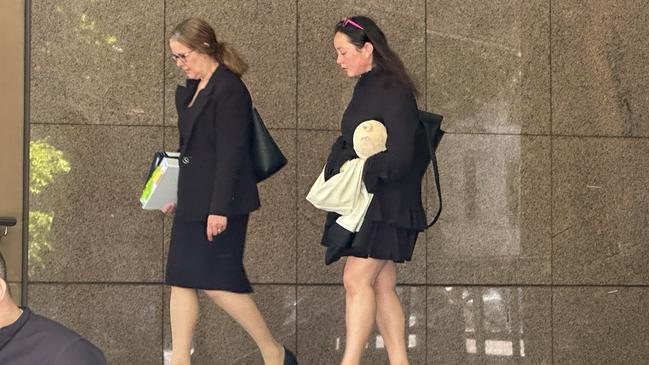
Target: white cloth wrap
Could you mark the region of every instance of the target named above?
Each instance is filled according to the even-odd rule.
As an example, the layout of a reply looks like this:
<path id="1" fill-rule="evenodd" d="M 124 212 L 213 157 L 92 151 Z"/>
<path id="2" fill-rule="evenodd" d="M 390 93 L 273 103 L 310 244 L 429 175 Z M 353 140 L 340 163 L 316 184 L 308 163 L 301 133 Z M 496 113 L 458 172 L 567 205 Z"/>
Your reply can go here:
<path id="1" fill-rule="evenodd" d="M 367 210 L 371 202 L 373 195 L 367 191 L 363 182 L 363 168 L 366 160 L 357 158 L 345 162 L 340 169 L 340 172 L 326 181 L 324 177 L 324 168 L 311 188 L 306 199 L 317 208 L 330 212 L 334 212 L 341 215 L 335 222 L 350 232 L 358 232 L 365 216 Z"/>

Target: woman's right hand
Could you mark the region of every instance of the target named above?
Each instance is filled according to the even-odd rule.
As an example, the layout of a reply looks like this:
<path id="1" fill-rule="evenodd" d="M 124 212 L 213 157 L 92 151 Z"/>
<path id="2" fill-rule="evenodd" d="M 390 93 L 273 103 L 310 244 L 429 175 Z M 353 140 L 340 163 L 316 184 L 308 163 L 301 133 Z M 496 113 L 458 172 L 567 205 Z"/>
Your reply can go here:
<path id="1" fill-rule="evenodd" d="M 175 212 L 176 208 L 176 203 L 168 203 L 160 209 L 165 214 L 171 214 Z"/>

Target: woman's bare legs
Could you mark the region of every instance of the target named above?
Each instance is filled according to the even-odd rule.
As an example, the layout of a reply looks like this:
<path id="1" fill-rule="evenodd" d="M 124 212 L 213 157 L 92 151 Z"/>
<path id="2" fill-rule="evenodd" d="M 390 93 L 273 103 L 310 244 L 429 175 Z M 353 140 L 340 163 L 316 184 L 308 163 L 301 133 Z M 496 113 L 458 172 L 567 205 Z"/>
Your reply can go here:
<path id="1" fill-rule="evenodd" d="M 408 361 L 405 338 L 405 318 L 401 304 L 395 290 L 396 286 L 396 266 L 394 262 L 388 261 L 383 267 L 379 273 L 374 284 L 374 290 L 376 298 L 377 308 L 376 322 L 380 333 L 383 338 L 388 355 L 390 365 L 409 365 Z"/>
<path id="2" fill-rule="evenodd" d="M 225 291 L 211 290 L 205 290 L 206 294 L 221 308 L 240 324 L 253 339 L 259 348 L 266 365 L 282 365 L 284 360 L 284 347 L 274 339 L 255 303 L 249 295 Z M 171 365 L 187 365 L 191 363 L 190 355 L 193 334 L 198 318 L 199 309 L 196 289 L 191 289 L 171 286 L 170 308 L 172 339 L 172 350 Z"/>
<path id="3" fill-rule="evenodd" d="M 260 349 L 265 365 L 282 365 L 284 361 L 284 347 L 274 339 L 263 317 L 250 295 L 246 294 L 217 290 L 205 290 L 206 294 L 221 308 L 240 324 L 251 337 Z"/>
<path id="4" fill-rule="evenodd" d="M 192 339 L 195 326 L 198 319 L 199 307 L 197 293 L 195 289 L 191 289 L 171 286 L 170 309 L 170 315 L 172 338 L 172 348 L 171 365 L 189 365 L 191 361 L 190 355 L 192 344 Z"/>
<path id="5" fill-rule="evenodd" d="M 358 365 L 362 357 L 363 350 L 372 331 L 377 314 L 377 307 L 376 298 L 373 286 L 379 273 L 387 261 L 370 258 L 365 258 L 349 257 L 345 265 L 343 277 L 344 286 L 346 291 L 346 345 L 341 365 Z"/>

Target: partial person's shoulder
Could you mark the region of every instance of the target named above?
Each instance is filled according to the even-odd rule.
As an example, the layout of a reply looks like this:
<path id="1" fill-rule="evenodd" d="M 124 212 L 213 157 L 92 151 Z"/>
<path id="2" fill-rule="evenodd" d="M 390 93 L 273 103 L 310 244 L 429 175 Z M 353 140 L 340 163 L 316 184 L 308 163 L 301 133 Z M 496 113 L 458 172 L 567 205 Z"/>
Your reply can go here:
<path id="1" fill-rule="evenodd" d="M 63 342 L 80 338 L 80 335 L 59 323 L 45 317 L 39 315 L 32 312 L 28 326 L 33 330 L 37 330 L 41 334 L 52 338 L 52 341 L 59 341 Z"/>
<path id="2" fill-rule="evenodd" d="M 37 345 L 45 347 L 50 354 L 54 364 L 78 364 L 101 365 L 106 364 L 103 354 L 98 348 L 75 332 L 59 323 L 39 315 L 32 313 L 32 317 L 29 322 L 30 332 L 36 331 L 41 343 Z"/>
<path id="3" fill-rule="evenodd" d="M 65 345 L 54 359 L 54 365 L 74 364 L 95 365 L 106 365 L 107 363 L 102 351 L 88 341 L 82 338 L 77 338 L 79 339 L 70 342 Z"/>

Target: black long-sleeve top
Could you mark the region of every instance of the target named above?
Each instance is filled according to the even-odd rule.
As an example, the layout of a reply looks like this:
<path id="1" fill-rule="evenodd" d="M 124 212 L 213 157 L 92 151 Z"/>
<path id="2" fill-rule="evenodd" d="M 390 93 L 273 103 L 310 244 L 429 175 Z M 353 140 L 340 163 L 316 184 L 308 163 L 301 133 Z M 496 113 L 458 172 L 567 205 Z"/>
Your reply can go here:
<path id="1" fill-rule="evenodd" d="M 368 158 L 364 166 L 363 179 L 368 192 L 373 193 L 374 197 L 365 218 L 388 223 L 398 227 L 419 230 L 423 230 L 427 224 L 421 196 L 421 183 L 429 158 L 425 143 L 424 134 L 419 121 L 416 100 L 411 90 L 395 80 L 385 72 L 375 68 L 360 77 L 355 87 L 352 98 L 343 115 L 341 126 L 341 135 L 332 146 L 325 171 L 326 178 L 336 174 L 344 162 L 357 157 L 353 148 L 353 134 L 356 127 L 365 120 L 373 119 L 382 122 L 386 127 L 388 136 L 386 145 L 387 150 Z"/>

